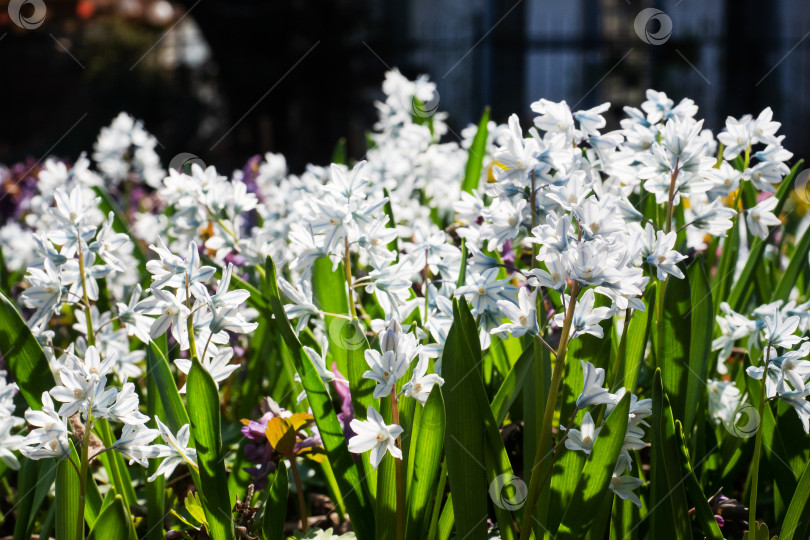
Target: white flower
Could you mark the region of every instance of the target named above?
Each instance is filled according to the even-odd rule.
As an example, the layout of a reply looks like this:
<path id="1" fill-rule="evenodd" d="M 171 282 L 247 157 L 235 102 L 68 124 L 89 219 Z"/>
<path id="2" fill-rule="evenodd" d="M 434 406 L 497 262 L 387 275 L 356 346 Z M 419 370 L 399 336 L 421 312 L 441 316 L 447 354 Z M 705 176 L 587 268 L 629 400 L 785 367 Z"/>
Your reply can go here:
<path id="1" fill-rule="evenodd" d="M 781 221 L 771 212 L 776 206 L 778 202 L 777 197 L 773 196 L 764 200 L 746 212 L 746 222 L 752 234 L 762 239 L 766 239 L 769 233 L 769 226 L 781 225 Z"/>
<path id="2" fill-rule="evenodd" d="M 24 437 L 11 434 L 11 429 L 19 425 L 20 419 L 12 416 L 8 416 L 0 420 L 0 459 L 5 465 L 14 470 L 18 470 L 20 466 L 19 462 L 13 452 L 19 450 L 24 443 Z"/>
<path id="3" fill-rule="evenodd" d="M 233 356 L 233 348 L 229 347 L 224 347 L 218 350 L 214 345 L 209 345 L 205 357 L 199 362 L 202 366 L 212 377 L 218 389 L 219 383 L 225 380 L 235 371 L 239 369 L 240 365 L 230 363 Z M 191 368 L 192 362 L 188 359 L 176 359 L 174 362 L 181 372 L 187 375 Z M 181 394 L 186 392 L 186 384 L 179 391 Z M 198 347 L 203 347 L 203 344 L 198 343 Z M 198 354 L 202 353 L 201 349 Z"/>
<path id="4" fill-rule="evenodd" d="M 404 431 L 402 427 L 394 424 L 390 425 L 385 424 L 382 417 L 372 405 L 367 408 L 367 420 L 363 421 L 355 419 L 349 424 L 356 435 L 349 440 L 348 449 L 354 453 L 363 453 L 370 450 L 370 462 L 375 470 L 385 455 L 386 449 L 395 458 L 402 459 L 402 451 L 395 445 L 397 437 Z"/>
<path id="5" fill-rule="evenodd" d="M 730 425 L 734 422 L 741 405 L 745 401 L 739 389 L 730 381 L 721 381 L 710 379 L 707 381 L 709 413 L 711 417 L 716 423 L 720 423 L 726 425 Z"/>
<path id="6" fill-rule="evenodd" d="M 594 308 L 595 302 L 595 298 L 594 289 L 588 288 L 579 299 L 575 307 L 572 322 L 572 330 L 569 339 L 573 339 L 583 334 L 589 334 L 599 338 L 603 338 L 603 329 L 599 323 L 603 320 L 608 319 L 614 314 L 612 308 L 603 306 Z M 554 319 L 556 325 L 563 327 L 565 315 L 559 312 Z M 571 301 L 571 297 L 565 294 L 565 305 L 568 306 Z"/>
<path id="7" fill-rule="evenodd" d="M 381 398 L 391 393 L 399 379 L 405 375 L 409 367 L 409 362 L 405 360 L 394 351 L 388 351 L 381 353 L 375 350 L 370 349 L 365 351 L 365 358 L 367 363 L 371 369 L 363 373 L 363 378 L 374 380 L 377 384 L 373 393 L 375 399 Z"/>
<path id="8" fill-rule="evenodd" d="M 130 460 L 129 464 L 136 462 L 145 467 L 148 467 L 148 459 L 159 458 L 160 448 L 156 445 L 148 445 L 160 434 L 160 430 L 147 428 L 142 424 L 137 425 L 125 425 L 123 429 L 121 437 L 111 447 Z"/>
<path id="9" fill-rule="evenodd" d="M 428 366 L 428 355 L 423 353 L 420 356 L 411 379 L 403 386 L 402 393 L 407 396 L 416 399 L 423 405 L 424 405 L 429 395 L 435 383 L 440 386 L 444 384 L 444 379 L 436 374 L 426 374 Z"/>
<path id="10" fill-rule="evenodd" d="M 516 290 L 516 287 L 508 284 L 509 278 L 498 280 L 497 277 L 499 270 L 497 267 L 486 270 L 480 274 L 473 274 L 467 278 L 468 285 L 458 287 L 455 291 L 455 296 L 460 297 L 469 295 L 473 308 L 473 313 L 476 315 L 485 311 L 498 312 L 499 309 L 497 304 L 498 300 L 506 300 L 514 303 Z"/>
<path id="11" fill-rule="evenodd" d="M 607 404 L 612 402 L 613 398 L 607 389 L 603 387 L 605 380 L 605 373 L 603 368 L 595 368 L 591 363 L 580 360 L 583 373 L 583 388 L 582 392 L 576 401 L 576 407 L 581 410 L 592 405 Z"/>
<path id="12" fill-rule="evenodd" d="M 638 507 L 641 508 L 641 502 L 637 494 L 633 491 L 643 484 L 643 480 L 627 475 L 616 476 L 614 473 L 609 484 L 609 489 L 622 499 L 630 501 Z"/>
<path id="13" fill-rule="evenodd" d="M 496 334 L 506 332 L 515 337 L 520 337 L 527 333 L 534 335 L 539 332 L 539 326 L 537 322 L 536 305 L 536 300 L 539 288 L 535 289 L 530 295 L 528 292 L 528 287 L 522 287 L 518 294 L 518 307 L 512 302 L 504 300 L 498 300 L 497 305 L 501 311 L 511 321 L 491 330 L 491 334 Z"/>
<path id="14" fill-rule="evenodd" d="M 143 314 L 160 316 L 152 322 L 150 330 L 150 337 L 154 339 L 165 333 L 170 327 L 174 327 L 180 338 L 181 350 L 188 349 L 188 332 L 186 321 L 191 312 L 182 299 L 186 295 L 182 291 L 177 295 L 170 292 L 152 287 L 153 296 L 139 303 Z"/>
<path id="15" fill-rule="evenodd" d="M 70 450 L 66 420 L 56 413 L 52 399 L 48 392 L 43 392 L 41 397 L 42 409 L 38 411 L 29 408 L 25 413 L 25 419 L 36 428 L 31 430 L 23 442 L 24 446 L 20 447 L 21 454 L 32 459 L 42 459 L 52 457 L 63 459 L 70 455 Z"/>
<path id="16" fill-rule="evenodd" d="M 665 280 L 668 274 L 672 275 L 679 279 L 684 279 L 684 274 L 677 266 L 678 263 L 686 259 L 686 256 L 673 249 L 676 239 L 676 232 L 671 232 L 667 234 L 662 231 L 657 231 L 657 235 L 656 246 L 653 252 L 647 257 L 646 262 L 657 269 L 657 276 L 659 280 Z"/>
<path id="17" fill-rule="evenodd" d="M 590 413 L 586 412 L 583 416 L 580 430 L 574 429 L 568 430 L 564 445 L 570 450 L 581 451 L 589 455 L 593 447 L 594 442 L 602 427 L 596 428 Z"/>
<path id="18" fill-rule="evenodd" d="M 764 317 L 764 327 L 762 330 L 762 338 L 765 343 L 775 346 L 788 348 L 799 343 L 805 339 L 793 333 L 798 329 L 800 318 L 797 316 L 791 316 L 784 319 L 779 311 L 775 311 L 773 315 Z"/>
<path id="19" fill-rule="evenodd" d="M 154 474 L 147 479 L 150 483 L 159 476 L 169 477 L 174 471 L 179 464 L 184 463 L 195 469 L 197 468 L 196 460 L 197 456 L 196 449 L 188 447 L 190 438 L 190 434 L 189 423 L 182 426 L 175 437 L 168 428 L 156 416 L 155 418 L 161 437 L 168 445 L 153 445 L 157 448 L 158 457 L 165 457 Z"/>

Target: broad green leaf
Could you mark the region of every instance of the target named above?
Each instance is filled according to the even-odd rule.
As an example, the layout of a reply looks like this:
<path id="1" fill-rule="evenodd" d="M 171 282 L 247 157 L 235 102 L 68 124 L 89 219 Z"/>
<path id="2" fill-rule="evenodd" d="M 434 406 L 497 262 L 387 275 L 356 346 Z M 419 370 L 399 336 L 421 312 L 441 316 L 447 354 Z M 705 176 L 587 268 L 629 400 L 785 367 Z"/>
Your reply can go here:
<path id="1" fill-rule="evenodd" d="M 279 295 L 275 265 L 269 256 L 266 261 L 265 280 L 267 298 L 274 314 L 278 330 L 291 354 L 292 359 L 299 374 L 331 464 L 334 471 L 357 537 L 361 540 L 374 538 L 375 525 L 368 487 L 359 474 L 352 456 L 349 452 L 346 441 L 338 420 L 330 397 L 310 358 L 305 353 L 289 322 Z"/>
<path id="2" fill-rule="evenodd" d="M 194 357 L 187 381 L 187 394 L 191 432 L 195 441 L 199 470 L 201 492 L 206 512 L 210 535 L 216 540 L 234 539 L 234 528 L 231 512 L 232 505 L 223 458 L 221 436 L 219 394 L 215 383 L 211 375 Z"/>
<path id="3" fill-rule="evenodd" d="M 581 475 L 576 489 L 563 517 L 556 538 L 560 540 L 583 538 L 588 532 L 601 508 L 613 498 L 609 486 L 627 429 L 630 395 L 626 393 L 606 420 L 595 442 Z"/>
<path id="4" fill-rule="evenodd" d="M 99 457 L 110 477 L 117 493 L 123 497 L 125 510 L 129 508 L 129 505 L 137 501 L 137 497 L 134 490 L 128 468 L 122 456 L 117 452 L 106 452 Z M 111 447 L 115 441 L 113 432 L 108 420 L 101 419 L 96 422 L 94 428 L 105 447 Z"/>
<path id="5" fill-rule="evenodd" d="M 807 265 L 807 257 L 810 250 L 810 230 L 806 230 L 802 236 L 800 241 L 791 255 L 790 262 L 787 267 L 769 301 L 774 302 L 779 300 L 783 301 L 787 301 L 791 291 L 795 286 L 800 273 Z"/>
<path id="6" fill-rule="evenodd" d="M 714 315 L 711 292 L 701 258 L 697 258 L 687 269 L 690 292 L 690 313 L 691 325 L 686 397 L 683 423 L 687 433 L 691 433 L 697 411 L 702 397 L 706 389 L 706 381 L 708 373 L 708 365 L 711 352 L 712 332 L 714 320 Z"/>
<path id="7" fill-rule="evenodd" d="M 189 423 L 189 416 L 183 403 L 171 372 L 167 358 L 164 352 L 165 346 L 158 345 L 159 342 L 153 342 L 148 345 L 147 352 L 147 371 L 154 379 L 160 395 L 160 400 L 165 412 L 165 423 L 175 433 L 184 425 Z"/>
<path id="8" fill-rule="evenodd" d="M 653 386 L 651 426 L 651 465 L 650 469 L 651 507 L 657 510 L 650 513 L 651 538 L 669 538 L 673 531 L 683 531 L 683 538 L 691 539 L 691 529 L 683 525 L 689 522 L 685 491 L 683 485 L 673 416 L 662 382 L 661 370 L 657 369 L 654 376 Z"/>
<path id="9" fill-rule="evenodd" d="M 723 536 L 705 495 L 692 468 L 688 452 L 684 440 L 684 432 L 680 421 L 675 421 L 675 431 L 680 460 L 681 474 L 688 497 L 696 512 L 698 524 L 700 527 L 703 535 L 707 538 L 713 540 L 723 540 Z"/>
<path id="10" fill-rule="evenodd" d="M 331 259 L 323 256 L 315 261 L 312 272 L 313 298 L 316 306 L 323 311 L 344 316 L 349 314 L 349 297 L 347 293 L 346 278 L 342 262 L 334 272 Z M 353 337 L 365 339 L 362 332 L 357 336 L 352 335 L 347 338 L 346 334 L 352 330 L 351 322 L 341 318 L 329 316 L 325 316 L 326 331 L 329 342 L 329 355 L 337 364 L 339 371 L 344 374 L 348 373 L 346 351 L 348 347 L 359 346 L 359 342 L 350 341 Z M 327 366 L 332 365 L 327 360 Z"/>
<path id="11" fill-rule="evenodd" d="M 51 372 L 49 364 L 39 344 L 15 307 L 4 295 L 0 292 L 0 350 L 10 373 L 30 408 L 37 410 L 41 409 L 41 397 L 43 392 L 48 391 L 56 385 Z"/>
<path id="12" fill-rule="evenodd" d="M 807 538 L 810 530 L 810 521 L 807 514 L 810 503 L 810 462 L 808 462 L 802 474 L 797 488 L 791 499 L 786 516 L 781 527 L 781 531 L 779 536 L 780 540 L 793 540 L 794 538 L 801 539 Z"/>
<path id="13" fill-rule="evenodd" d="M 448 474 L 452 498 L 457 535 L 472 540 L 486 538 L 487 495 L 487 482 L 486 471 L 481 459 L 484 455 L 485 435 L 483 423 L 475 412 L 477 397 L 473 386 L 467 379 L 479 376 L 459 315 L 458 301 L 454 300 L 455 319 L 447 335 L 443 355 L 442 375 L 445 380 L 442 392 L 445 404 L 446 426 L 444 446 L 447 459 Z"/>
<path id="14" fill-rule="evenodd" d="M 408 488 L 406 538 L 415 540 L 423 537 L 422 527 L 433 495 L 433 490 L 437 480 L 437 474 L 440 468 L 445 428 L 445 411 L 440 388 L 436 385 L 432 390 L 414 426 L 411 444 L 410 460 L 413 464 L 413 471 Z M 416 407 L 422 407 L 419 403 Z M 441 497 L 441 493 L 436 496 Z"/>
<path id="15" fill-rule="evenodd" d="M 166 510 L 165 476 L 161 475 L 151 482 L 147 482 L 145 486 L 147 517 L 147 531 L 145 535 L 145 540 L 160 540 L 166 537 L 163 523 Z M 166 418 L 158 388 L 157 381 L 152 370 L 148 370 L 146 376 L 147 391 L 146 395 L 147 411 L 149 418 L 148 427 L 156 430 L 157 426 L 154 417 Z M 152 476 L 164 458 L 149 459 L 149 465 L 147 469 L 147 475 Z M 165 335 L 152 344 L 165 351 L 166 339 Z M 147 355 L 153 353 L 147 351 Z"/>
<path id="16" fill-rule="evenodd" d="M 468 158 L 465 169 L 464 179 L 462 185 L 462 190 L 469 193 L 478 188 L 483 168 L 483 163 L 486 153 L 486 146 L 488 135 L 488 125 L 490 114 L 490 108 L 486 107 L 479 122 L 477 131 L 472 143 L 468 152 Z"/>
<path id="17" fill-rule="evenodd" d="M 130 527 L 130 521 L 121 496 L 110 493 L 107 498 L 114 497 L 103 510 L 96 521 L 87 540 L 120 540 L 128 536 Z"/>
<path id="18" fill-rule="evenodd" d="M 691 297 L 689 280 L 687 275 L 683 280 L 671 277 L 665 282 L 658 282 L 665 287 L 663 306 L 663 313 L 659 315 L 659 340 L 657 344 L 658 364 L 661 370 L 663 386 L 671 400 L 673 413 L 676 418 L 684 418 L 689 370 L 689 355 L 691 340 Z"/>
<path id="19" fill-rule="evenodd" d="M 631 392 L 635 389 L 639 370 L 645 356 L 653 320 L 656 288 L 650 286 L 646 298 L 641 300 L 646 303 L 646 312 L 634 311 L 631 315 L 626 337 L 623 336 L 624 344 L 623 354 L 619 358 L 618 370 L 611 389 L 615 390 L 619 387 L 625 387 Z"/>
<path id="20" fill-rule="evenodd" d="M 35 505 L 34 493 L 40 472 L 44 472 L 48 469 L 55 469 L 56 463 L 53 459 L 39 461 L 21 457 L 21 465 L 17 475 L 17 491 L 16 512 L 14 530 L 14 540 L 26 540 L 30 538 L 33 525 L 33 520 L 40 507 Z M 54 477 L 51 476 L 51 483 Z"/>
<path id="21" fill-rule="evenodd" d="M 743 297 L 756 268 L 760 262 L 766 243 L 758 238 L 752 243 L 746 263 L 737 280 L 735 281 L 727 300 L 732 310 L 739 312 L 742 308 Z M 800 160 L 792 167 L 790 172 L 781 183 L 776 194 L 778 201 L 776 206 L 772 212 L 775 215 L 779 215 L 793 188 L 795 177 L 804 161 Z M 730 265 L 726 268 L 717 271 L 723 271 L 722 279 L 726 279 L 730 272 L 735 268 Z M 715 309 L 719 307 L 720 301 L 715 301 Z"/>
<path id="22" fill-rule="evenodd" d="M 289 482 L 286 464 L 283 460 L 280 461 L 271 481 L 268 485 L 264 505 L 261 527 L 262 540 L 274 540 L 283 537 L 283 531 L 285 523 L 289 491 Z"/>
<path id="23" fill-rule="evenodd" d="M 72 464 L 67 460 L 60 460 L 58 463 L 55 492 L 55 505 L 56 509 L 55 524 L 56 540 L 75 540 L 77 529 L 77 516 L 78 512 L 80 487 L 78 475 Z M 71 441 L 70 445 L 72 457 L 78 457 Z"/>
<path id="24" fill-rule="evenodd" d="M 474 394 L 477 412 L 483 422 L 486 440 L 485 449 L 485 460 L 488 486 L 498 479 L 513 478 L 514 474 L 500 433 L 499 426 L 495 421 L 479 369 L 481 362 L 481 351 L 477 325 L 466 302 L 454 303 L 455 320 L 460 320 L 465 339 L 461 342 L 462 348 L 470 358 L 474 359 L 469 376 L 463 383 L 469 385 Z M 502 538 L 509 540 L 514 537 L 516 527 L 510 510 L 507 505 L 494 505 L 495 512 Z"/>
<path id="25" fill-rule="evenodd" d="M 397 529 L 396 516 L 397 495 L 396 486 L 396 459 L 387 451 L 378 466 L 376 472 L 376 486 L 375 509 L 376 540 L 391 540 L 395 538 Z M 387 397 L 382 397 L 380 405 L 380 413 L 385 423 L 389 424 L 393 423 L 391 404 Z"/>
<path id="26" fill-rule="evenodd" d="M 534 356 L 534 351 L 532 347 L 528 347 L 523 352 L 507 374 L 491 403 L 491 410 L 497 424 L 500 425 L 506 417 L 510 408 L 520 393 L 520 388 L 530 370 Z"/>
<path id="27" fill-rule="evenodd" d="M 365 352 L 369 347 L 363 328 L 358 319 L 351 321 L 345 321 L 346 325 L 341 327 L 341 338 L 346 340 L 347 366 L 348 373 L 345 374 L 349 383 L 353 409 L 355 417 L 361 421 L 366 420 L 368 407 L 373 406 L 376 410 L 380 410 L 380 400 L 373 397 L 373 392 L 376 385 L 374 381 L 362 376 L 368 369 L 368 365 L 365 359 Z M 372 498 L 376 497 L 377 487 L 377 474 L 371 466 L 368 453 L 363 453 L 360 457 L 364 474 Z"/>

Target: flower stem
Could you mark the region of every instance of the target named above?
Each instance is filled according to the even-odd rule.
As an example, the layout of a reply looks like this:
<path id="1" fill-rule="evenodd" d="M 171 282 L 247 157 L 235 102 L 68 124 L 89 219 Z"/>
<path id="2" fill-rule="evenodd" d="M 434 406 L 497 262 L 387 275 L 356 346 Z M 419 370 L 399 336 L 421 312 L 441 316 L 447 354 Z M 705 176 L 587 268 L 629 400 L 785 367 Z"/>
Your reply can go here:
<path id="1" fill-rule="evenodd" d="M 89 405 L 87 422 L 84 427 L 83 439 L 81 448 L 79 478 L 79 498 L 77 511 L 76 540 L 83 540 L 85 527 L 85 511 L 86 495 L 87 479 L 89 471 L 89 448 L 92 426 L 92 421 L 90 417 L 93 406 L 93 401 L 91 397 Z"/>
<path id="2" fill-rule="evenodd" d="M 89 297 L 87 291 L 88 290 L 86 276 L 82 247 L 81 232 L 77 226 L 77 232 L 79 236 L 78 243 L 78 252 L 79 268 L 83 293 L 83 300 L 85 307 L 84 311 L 86 320 L 87 330 L 87 342 L 88 346 L 95 345 L 95 340 Z"/>
<path id="3" fill-rule="evenodd" d="M 545 481 L 538 472 L 533 472 L 543 463 L 545 450 L 550 441 L 552 433 L 552 425 L 559 387 L 565 366 L 566 352 L 578 295 L 580 290 L 579 283 L 575 281 L 572 286 L 570 302 L 567 308 L 558 348 L 556 354 L 553 372 L 548 396 L 544 413 L 543 422 L 533 464 L 530 484 L 521 528 L 520 540 L 528 540 L 531 533 L 533 516 L 541 488 Z"/>
<path id="4" fill-rule="evenodd" d="M 673 210 L 673 206 L 676 188 L 676 185 L 679 172 L 678 163 L 679 165 L 679 158 L 676 158 L 674 171 L 672 172 L 667 205 L 667 212 L 665 233 L 671 232 L 672 226 Z"/>
<path id="5" fill-rule="evenodd" d="M 294 456 L 289 459 L 290 462 L 297 493 L 302 532 L 306 532 L 308 525 L 307 513 L 302 483 L 300 477 L 295 461 Z"/>
<path id="6" fill-rule="evenodd" d="M 192 361 L 197 358 L 196 339 L 195 339 L 193 323 L 193 315 L 190 313 L 186 321 L 189 338 L 189 357 Z M 186 272 L 185 279 L 185 285 L 187 298 L 186 299 L 186 303 L 189 310 L 192 308 L 190 293 L 189 278 Z"/>
<path id="7" fill-rule="evenodd" d="M 352 286 L 352 282 L 351 265 L 348 236 L 344 236 L 344 267 L 346 279 L 348 287 L 348 296 L 350 312 L 353 319 L 357 318 L 356 309 L 354 303 L 354 298 Z"/>
<path id="8" fill-rule="evenodd" d="M 394 458 L 395 462 L 396 501 L 396 536 L 397 540 L 403 540 L 404 536 L 405 489 L 402 467 L 402 460 Z M 396 387 L 392 389 L 390 397 L 393 424 L 399 425 L 399 414 Z M 401 436 L 398 436 L 395 443 L 400 450 L 402 445 Z"/>
<path id="9" fill-rule="evenodd" d="M 753 468 L 752 473 L 751 490 L 749 506 L 749 531 L 755 529 L 756 517 L 757 493 L 759 465 L 761 450 L 762 431 L 761 426 L 758 426 L 755 442 L 755 447 L 752 465 Z M 760 400 L 758 410 L 760 420 L 763 416 L 766 399 L 766 387 L 768 366 L 770 359 L 770 342 L 766 346 L 766 358 L 761 385 Z"/>

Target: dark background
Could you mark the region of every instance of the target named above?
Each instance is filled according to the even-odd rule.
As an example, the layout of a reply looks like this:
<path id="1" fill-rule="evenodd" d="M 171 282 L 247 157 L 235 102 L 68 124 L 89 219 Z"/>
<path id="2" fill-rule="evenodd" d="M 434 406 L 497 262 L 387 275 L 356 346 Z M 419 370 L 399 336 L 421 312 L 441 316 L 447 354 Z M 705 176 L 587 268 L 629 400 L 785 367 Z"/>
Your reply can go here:
<path id="1" fill-rule="evenodd" d="M 20 29 L 8 16 L 8 2 L 0 2 L 0 163 L 8 164 L 52 154 L 74 160 L 82 150 L 90 151 L 100 128 L 123 110 L 141 119 L 158 140 L 164 164 L 181 151 L 192 153 L 226 173 L 244 164 L 250 156 L 269 151 L 284 152 L 294 173 L 308 162 L 327 163 L 339 137 L 346 137 L 350 156 L 364 155 L 364 131 L 372 126 L 386 66 L 396 66 L 410 78 L 425 72 L 439 85 L 439 109 L 450 111 L 451 139 L 491 104 L 493 118 L 501 122 L 517 111 L 528 128 L 532 116 L 528 104 L 544 96 L 583 109 L 609 100 L 614 103 L 613 127 L 624 104 L 639 106 L 647 87 L 665 91 L 676 101 L 686 96 L 695 100 L 709 128 L 720 129 L 727 115 L 756 114 L 770 104 L 788 137 L 784 144 L 799 157 L 810 157 L 810 137 L 806 128 L 810 114 L 810 2 L 803 0 L 756 1 L 752 0 L 644 2 L 621 0 L 452 0 L 448 1 L 350 0 L 325 1 L 191 0 L 169 3 L 164 0 L 82 1 L 44 0 L 48 12 L 44 24 L 33 30 Z M 633 23 L 639 11 L 654 5 L 672 19 L 672 36 L 662 45 L 645 44 L 634 32 Z"/>

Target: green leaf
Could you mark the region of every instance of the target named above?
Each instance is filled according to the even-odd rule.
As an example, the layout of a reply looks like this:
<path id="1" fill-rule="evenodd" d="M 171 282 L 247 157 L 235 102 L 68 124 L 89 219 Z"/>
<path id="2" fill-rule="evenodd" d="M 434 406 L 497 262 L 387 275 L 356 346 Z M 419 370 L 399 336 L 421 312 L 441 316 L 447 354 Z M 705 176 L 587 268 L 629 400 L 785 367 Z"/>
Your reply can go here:
<path id="1" fill-rule="evenodd" d="M 114 495 L 114 499 L 104 508 L 95 523 L 87 540 L 120 540 L 128 537 L 130 528 L 128 516 L 121 495 Z M 113 496 L 112 491 L 107 497 Z"/>
<path id="2" fill-rule="evenodd" d="M 145 536 L 146 540 L 160 540 L 165 538 L 164 525 L 164 518 L 166 511 L 165 477 L 162 475 L 145 484 L 147 516 L 147 531 Z M 156 417 L 162 418 L 166 417 L 160 396 L 156 379 L 152 370 L 148 370 L 146 376 L 147 391 L 146 395 L 147 401 L 147 414 L 150 419 L 148 423 L 150 428 L 156 429 L 157 425 L 154 419 Z M 163 458 L 158 459 L 150 459 L 147 471 L 148 476 L 154 475 Z M 166 345 L 166 335 L 160 337 L 154 345 L 164 350 Z M 153 354 L 147 351 L 147 355 Z"/>
<path id="3" fill-rule="evenodd" d="M 234 528 L 231 513 L 231 503 L 222 451 L 219 396 L 216 385 L 210 373 L 194 358 L 187 378 L 187 397 L 189 406 L 191 430 L 196 446 L 201 484 L 200 489 L 204 503 L 210 535 L 216 540 L 234 539 Z"/>
<path id="4" fill-rule="evenodd" d="M 673 413 L 676 418 L 684 418 L 689 370 L 689 354 L 691 343 L 691 300 L 690 285 L 688 277 L 681 279 L 670 277 L 667 281 L 661 283 L 664 287 L 663 318 L 658 320 L 659 327 L 658 362 L 661 372 L 664 389 L 671 400 Z"/>
<path id="5" fill-rule="evenodd" d="M 43 392 L 48 391 L 56 385 L 51 372 L 49 364 L 39 344 L 15 307 L 4 295 L 0 292 L 0 350 L 10 373 L 30 408 L 37 410 L 41 409 L 41 397 Z"/>
<path id="6" fill-rule="evenodd" d="M 445 412 L 440 387 L 435 385 L 414 424 L 411 445 L 410 459 L 413 464 L 413 473 L 411 477 L 408 492 L 406 538 L 415 540 L 424 537 L 422 528 L 433 494 L 433 490 L 437 480 L 437 474 L 441 464 L 443 443 L 445 428 Z M 423 407 L 417 403 L 416 407 Z"/>
<path id="7" fill-rule="evenodd" d="M 166 425 L 175 433 L 184 425 L 189 423 L 189 417 L 181 398 L 169 366 L 168 360 L 164 352 L 165 344 L 161 346 L 157 342 L 153 342 L 148 345 L 147 352 L 147 371 L 154 380 L 160 395 L 160 400 L 165 411 Z"/>
<path id="8" fill-rule="evenodd" d="M 500 386 L 491 404 L 491 410 L 497 424 L 500 425 L 506 417 L 510 408 L 520 393 L 519 389 L 530 370 L 534 356 L 534 351 L 533 347 L 528 347 L 522 353 L 518 359 L 509 371 Z"/>
<path id="9" fill-rule="evenodd" d="M 33 530 L 35 519 L 54 481 L 58 465 L 55 459 L 36 460 L 21 458 L 21 467 L 18 472 L 16 512 L 14 531 L 14 540 L 26 540 L 30 538 Z"/>
<path id="10" fill-rule="evenodd" d="M 490 108 L 486 107 L 479 122 L 477 131 L 472 143 L 468 152 L 468 159 L 465 168 L 465 173 L 462 185 L 462 191 L 471 192 L 479 187 L 479 183 L 483 168 L 483 161 L 486 154 L 486 146 L 488 135 L 488 123 L 490 115 Z"/>
<path id="11" fill-rule="evenodd" d="M 698 257 L 687 269 L 690 291 L 690 309 L 691 329 L 688 365 L 689 364 L 684 416 L 685 432 L 691 433 L 697 411 L 702 397 L 705 392 L 709 360 L 711 353 L 712 332 L 714 323 L 714 313 L 711 292 L 708 280 L 702 264 L 702 258 Z"/>
<path id="12" fill-rule="evenodd" d="M 739 278 L 735 281 L 727 300 L 732 310 L 741 311 L 745 292 L 756 269 L 760 262 L 766 243 L 757 237 L 751 245 L 748 257 Z M 792 168 L 790 172 L 781 183 L 776 194 L 778 201 L 776 206 L 772 212 L 775 215 L 779 215 L 793 188 L 795 177 L 804 161 L 800 160 Z M 725 269 L 720 279 L 725 279 L 735 268 L 731 264 L 730 269 Z M 719 307 L 719 300 L 714 304 Z M 777 286 L 777 291 L 781 288 Z"/>
<path id="13" fill-rule="evenodd" d="M 272 480 L 268 485 L 261 525 L 262 540 L 274 540 L 283 537 L 283 533 L 285 522 L 287 509 L 289 490 L 289 482 L 286 464 L 282 459 L 279 463 Z"/>
<path id="14" fill-rule="evenodd" d="M 486 538 L 487 495 L 488 490 L 486 472 L 480 461 L 484 453 L 485 437 L 483 421 L 473 412 L 477 402 L 476 392 L 467 379 L 479 376 L 460 317 L 458 301 L 454 299 L 454 312 L 456 316 L 447 336 L 443 356 L 442 376 L 445 380 L 442 393 L 445 401 L 446 427 L 444 446 L 447 458 L 448 473 L 457 533 L 458 537 L 473 540 Z"/>
<path id="15" fill-rule="evenodd" d="M 203 505 L 198 492 L 189 492 L 184 499 L 184 506 L 191 517 L 198 523 L 208 528 L 208 524 Z"/>
<path id="16" fill-rule="evenodd" d="M 716 520 L 713 512 L 693 470 L 690 461 L 688 451 L 685 444 L 683 427 L 679 421 L 675 421 L 675 431 L 680 460 L 681 474 L 688 497 L 695 509 L 698 523 L 704 536 L 709 539 L 714 540 L 723 540 L 723 536 Z"/>
<path id="17" fill-rule="evenodd" d="M 304 351 L 288 320 L 278 292 L 276 269 L 272 259 L 267 257 L 265 269 L 265 281 L 267 296 L 275 317 L 277 328 L 290 352 L 292 359 L 299 374 L 331 464 L 334 471 L 357 537 L 361 540 L 374 538 L 374 515 L 371 509 L 369 489 L 359 474 L 336 415 L 331 399 L 311 360 Z"/>
<path id="18" fill-rule="evenodd" d="M 787 301 L 790 293 L 795 286 L 800 273 L 807 265 L 807 256 L 810 251 L 810 230 L 806 230 L 803 235 L 800 241 L 791 255 L 790 262 L 787 267 L 771 297 L 770 302 L 780 301 Z"/>
<path id="19" fill-rule="evenodd" d="M 689 522 L 688 509 L 681 474 L 680 459 L 678 454 L 674 420 L 670 406 L 662 384 L 661 370 L 657 369 L 654 376 L 653 386 L 651 428 L 652 436 L 650 478 L 651 494 L 651 507 L 656 508 L 656 512 L 650 512 L 650 533 L 652 538 L 668 538 L 673 531 L 684 531 L 684 538 L 691 538 L 691 530 L 682 525 Z"/>
<path id="20" fill-rule="evenodd" d="M 620 386 L 624 386 L 631 392 L 635 389 L 639 371 L 646 353 L 654 312 L 656 288 L 650 287 L 647 293 L 647 298 L 642 300 L 646 305 L 646 313 L 636 310 L 632 313 L 626 336 L 623 354 L 619 359 L 619 364 L 613 386 L 613 390 Z"/>
<path id="21" fill-rule="evenodd" d="M 606 502 L 613 500 L 609 486 L 627 429 L 630 395 L 626 393 L 606 420 L 597 438 L 579 479 L 578 485 L 566 509 L 556 538 L 560 540 L 583 538 L 589 531 L 594 519 Z"/>
<path id="22" fill-rule="evenodd" d="M 321 257 L 314 262 L 312 274 L 313 298 L 316 306 L 324 312 L 342 315 L 349 315 L 349 297 L 347 293 L 346 280 L 342 262 L 334 272 L 331 259 L 327 257 Z M 344 319 L 330 316 L 324 316 L 329 344 L 329 355 L 337 364 L 339 371 L 344 374 L 348 374 L 346 348 L 360 345 L 352 341 L 347 342 L 345 334 L 352 329 L 350 322 Z M 364 339 L 362 332 L 358 335 Z M 332 365 L 328 361 L 327 366 Z"/>
<path id="23" fill-rule="evenodd" d="M 779 536 L 780 540 L 793 540 L 793 538 L 803 539 L 808 537 L 808 531 L 810 531 L 810 520 L 807 519 L 807 509 L 810 508 L 810 462 L 808 462 L 802 474 L 795 492 L 792 497 L 784 520 L 782 524 L 781 531 Z"/>
<path id="24" fill-rule="evenodd" d="M 469 377 L 463 382 L 470 387 L 475 397 L 474 403 L 478 414 L 483 421 L 486 440 L 485 449 L 486 476 L 488 485 L 492 485 L 493 482 L 514 477 L 510 461 L 505 449 L 498 425 L 495 421 L 479 369 L 482 360 L 480 344 L 477 324 L 471 313 L 466 301 L 454 304 L 455 319 L 461 322 L 460 327 L 464 332 L 464 338 L 461 343 L 466 355 L 474 361 L 469 372 Z M 502 537 L 506 540 L 511 540 L 515 535 L 515 527 L 513 518 L 508 504 L 495 505 L 494 509 Z"/>
<path id="25" fill-rule="evenodd" d="M 60 460 L 58 464 L 55 491 L 55 505 L 56 509 L 55 524 L 56 540 L 74 540 L 76 536 L 80 486 L 78 475 L 72 464 L 67 460 Z M 72 456 L 78 457 L 71 441 L 70 445 Z"/>

